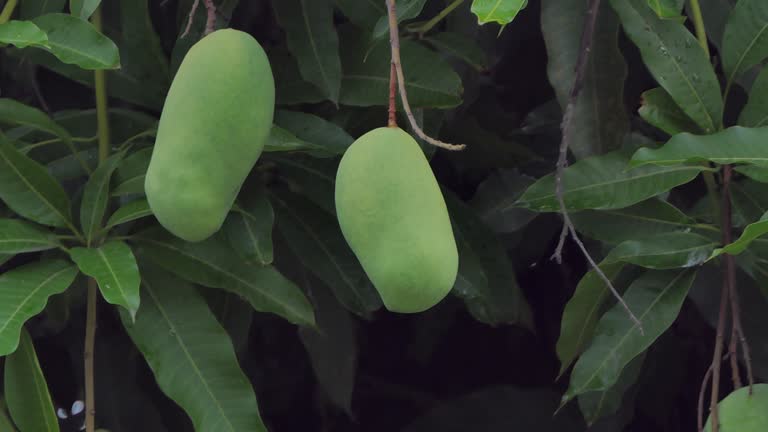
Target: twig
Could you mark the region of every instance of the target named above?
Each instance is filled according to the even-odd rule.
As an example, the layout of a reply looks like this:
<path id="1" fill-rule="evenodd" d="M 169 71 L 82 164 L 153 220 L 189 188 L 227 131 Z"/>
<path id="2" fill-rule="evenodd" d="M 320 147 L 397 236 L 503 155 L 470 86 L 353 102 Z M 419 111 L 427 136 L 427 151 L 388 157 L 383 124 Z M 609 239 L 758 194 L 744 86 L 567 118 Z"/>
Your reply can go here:
<path id="1" fill-rule="evenodd" d="M 215 5 L 212 0 L 204 0 L 207 13 L 206 25 L 204 35 L 206 35 L 214 31 L 215 27 L 216 13 L 216 9 Z M 200 0 L 195 0 L 191 8 L 188 18 L 187 24 L 184 31 L 181 36 L 181 38 L 186 37 L 190 30 L 194 20 L 194 16 L 198 9 Z"/>
<path id="2" fill-rule="evenodd" d="M 392 58 L 392 63 L 395 67 L 397 75 L 399 87 L 399 91 L 405 112 L 413 130 L 421 139 L 435 146 L 449 150 L 455 151 L 462 150 L 466 147 L 464 144 L 450 144 L 430 137 L 419 127 L 413 114 L 408 99 L 405 84 L 405 80 L 400 57 L 400 47 L 398 27 L 394 0 L 386 0 L 388 11 L 390 34 L 390 39 Z"/>
<path id="3" fill-rule="evenodd" d="M 98 288 L 95 279 L 88 278 L 86 322 L 85 347 L 84 352 L 85 382 L 85 428 L 86 432 L 95 432 L 95 399 L 94 390 L 95 386 L 94 375 L 94 352 L 97 314 L 97 298 Z"/>
<path id="4" fill-rule="evenodd" d="M 562 132 L 562 140 L 560 146 L 555 179 L 556 185 L 556 193 L 564 223 L 559 242 L 553 256 L 558 262 L 562 263 L 562 252 L 565 241 L 569 233 L 594 270 L 606 284 L 613 295 L 626 311 L 629 317 L 638 327 L 642 335 L 643 329 L 640 320 L 636 317 L 617 290 L 595 262 L 579 238 L 574 225 L 569 216 L 565 202 L 563 186 L 563 176 L 567 162 L 567 155 L 572 132 L 573 111 L 583 84 L 587 64 L 594 36 L 596 21 L 601 0 L 590 0 L 589 8 L 585 20 L 581 39 L 580 50 L 576 65 L 574 82 L 571 90 L 561 126 Z"/>
<path id="5" fill-rule="evenodd" d="M 199 0 L 194 0 L 194 2 L 189 13 L 188 18 L 187 24 L 184 31 L 180 37 L 180 38 L 184 38 L 189 32 L 191 28 L 195 14 L 199 5 Z"/>
<path id="6" fill-rule="evenodd" d="M 698 402 L 698 406 L 697 410 L 698 414 L 698 431 L 703 432 L 704 424 L 704 397 L 706 389 L 707 382 L 708 382 L 713 372 L 713 365 L 710 365 L 707 371 L 704 376 L 699 393 Z M 726 360 L 731 354 L 727 354 L 722 360 Z"/>
<path id="7" fill-rule="evenodd" d="M 712 427 L 711 432 L 718 432 L 719 428 L 719 418 L 717 406 L 719 399 L 719 391 L 721 364 L 723 354 L 724 336 L 726 319 L 728 312 L 728 306 L 729 292 L 727 280 L 727 272 L 725 272 L 721 293 L 719 315 L 716 333 L 715 344 L 713 359 L 711 366 L 712 370 L 712 388 L 710 400 L 710 413 L 712 421 Z"/>
<path id="8" fill-rule="evenodd" d="M 388 121 L 388 127 L 397 127 L 396 116 L 396 82 L 397 84 L 396 67 L 394 60 L 391 64 L 389 98 Z"/>

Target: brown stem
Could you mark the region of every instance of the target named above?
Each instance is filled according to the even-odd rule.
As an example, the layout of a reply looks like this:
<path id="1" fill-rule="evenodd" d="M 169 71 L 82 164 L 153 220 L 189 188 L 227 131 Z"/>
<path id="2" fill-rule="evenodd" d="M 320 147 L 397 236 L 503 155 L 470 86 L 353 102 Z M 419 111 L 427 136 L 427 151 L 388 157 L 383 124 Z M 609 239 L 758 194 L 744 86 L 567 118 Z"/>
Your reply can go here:
<path id="1" fill-rule="evenodd" d="M 711 364 L 708 369 L 703 378 L 699 394 L 697 411 L 698 413 L 698 431 L 703 432 L 704 426 L 704 400 L 706 391 L 706 387 L 709 380 L 712 375 L 713 371 L 713 365 Z M 730 354 L 726 354 L 724 359 L 728 358 Z"/>
<path id="2" fill-rule="evenodd" d="M 188 18 L 187 24 L 184 31 L 180 37 L 180 38 L 184 38 L 189 32 L 191 28 L 195 14 L 199 5 L 199 0 L 194 0 L 194 2 L 192 5 Z"/>
<path id="3" fill-rule="evenodd" d="M 716 333 L 715 345 L 711 367 L 712 369 L 712 387 L 710 401 L 710 413 L 712 421 L 712 427 L 711 432 L 719 432 L 719 419 L 717 407 L 719 399 L 719 391 L 721 367 L 724 345 L 724 337 L 726 320 L 728 313 L 728 307 L 729 292 L 727 278 L 727 272 L 724 272 L 723 282 L 722 286 L 718 321 Z"/>
<path id="4" fill-rule="evenodd" d="M 572 134 L 572 125 L 574 114 L 574 109 L 585 78 L 586 67 L 594 37 L 595 26 L 600 5 L 600 0 L 590 0 L 589 6 L 585 20 L 581 38 L 580 49 L 575 71 L 575 78 L 564 113 L 563 120 L 561 125 L 562 133 L 562 138 L 560 146 L 555 179 L 556 187 L 556 194 L 564 224 L 558 245 L 553 256 L 558 262 L 562 262 L 562 252 L 565 241 L 569 233 L 594 270 L 606 284 L 613 295 L 625 310 L 630 318 L 638 327 L 639 331 L 643 332 L 642 325 L 610 281 L 595 262 L 579 238 L 575 228 L 569 216 L 565 202 L 563 183 L 563 176 L 567 161 L 567 155 Z"/>
<path id="5" fill-rule="evenodd" d="M 400 47 L 398 25 L 396 15 L 396 9 L 394 0 L 386 0 L 387 3 L 392 61 L 395 67 L 397 75 L 400 95 L 404 110 L 411 126 L 414 132 L 423 140 L 432 145 L 449 150 L 457 151 L 462 150 L 467 146 L 461 144 L 452 144 L 441 141 L 428 136 L 419 126 L 412 111 L 408 100 L 407 93 L 400 55 Z"/>
<path id="6" fill-rule="evenodd" d="M 216 18 L 216 9 L 215 5 L 212 0 L 205 0 L 205 6 L 207 11 L 207 15 L 206 26 L 204 35 L 207 35 L 211 33 L 215 30 Z"/>
<path id="7" fill-rule="evenodd" d="M 396 115 L 396 82 L 397 84 L 396 66 L 394 61 L 392 61 L 391 64 L 390 84 L 389 95 L 388 125 L 388 127 L 397 128 Z"/>
<path id="8" fill-rule="evenodd" d="M 95 412 L 94 381 L 94 351 L 96 327 L 97 309 L 97 296 L 98 288 L 95 279 L 88 278 L 87 299 L 86 327 L 84 357 L 85 373 L 85 405 L 86 409 L 85 414 L 85 420 L 86 432 L 95 432 Z"/>

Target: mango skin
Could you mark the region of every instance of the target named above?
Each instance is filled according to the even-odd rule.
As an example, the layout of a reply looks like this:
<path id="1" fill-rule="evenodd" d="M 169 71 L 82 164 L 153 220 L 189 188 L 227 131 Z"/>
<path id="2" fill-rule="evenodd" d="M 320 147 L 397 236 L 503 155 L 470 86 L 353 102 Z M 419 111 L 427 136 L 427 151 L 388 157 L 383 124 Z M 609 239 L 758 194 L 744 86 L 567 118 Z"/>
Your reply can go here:
<path id="1" fill-rule="evenodd" d="M 383 127 L 370 131 L 355 141 L 342 157 L 336 176 L 335 199 L 338 220 L 345 238 L 380 295 L 385 307 L 390 311 L 402 313 L 416 313 L 424 311 L 439 303 L 452 289 L 458 272 L 458 253 L 445 201 L 430 166 L 419 145 L 410 135 L 398 128 Z"/>
<path id="2" fill-rule="evenodd" d="M 735 391 L 730 394 L 718 404 L 718 408 L 720 428 L 720 432 L 763 432 L 768 431 L 768 384 L 756 384 L 753 388 L 753 393 L 750 397 L 748 386 L 742 388 Z M 707 432 L 711 431 L 711 418 L 709 418 L 704 429 Z"/>
<path id="3" fill-rule="evenodd" d="M 214 31 L 199 41 L 187 52 L 170 87 L 160 119 L 156 140 L 145 181 L 145 192 L 152 211 L 162 226 L 175 235 L 190 242 L 202 241 L 220 229 L 243 183 L 260 156 L 272 125 L 275 101 L 275 86 L 272 72 L 267 56 L 257 41 L 247 33 L 230 29 Z"/>

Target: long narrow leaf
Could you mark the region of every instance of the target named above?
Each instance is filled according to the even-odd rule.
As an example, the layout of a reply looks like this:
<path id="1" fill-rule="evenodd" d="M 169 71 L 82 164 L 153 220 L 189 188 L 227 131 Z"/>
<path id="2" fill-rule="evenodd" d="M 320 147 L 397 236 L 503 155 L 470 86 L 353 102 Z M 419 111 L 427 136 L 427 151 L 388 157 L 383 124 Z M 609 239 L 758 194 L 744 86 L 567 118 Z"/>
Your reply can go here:
<path id="1" fill-rule="evenodd" d="M 55 236 L 50 232 L 46 231 L 27 222 L 15 219 L 0 219 L 0 253 L 5 254 L 13 254 L 34 252 L 51 249 L 57 247 L 58 243 Z"/>
<path id="2" fill-rule="evenodd" d="M 768 2 L 761 0 L 739 0 L 728 18 L 723 37 L 722 50 L 723 68 L 725 72 L 727 81 L 730 84 L 742 73 L 761 62 L 768 57 Z"/>

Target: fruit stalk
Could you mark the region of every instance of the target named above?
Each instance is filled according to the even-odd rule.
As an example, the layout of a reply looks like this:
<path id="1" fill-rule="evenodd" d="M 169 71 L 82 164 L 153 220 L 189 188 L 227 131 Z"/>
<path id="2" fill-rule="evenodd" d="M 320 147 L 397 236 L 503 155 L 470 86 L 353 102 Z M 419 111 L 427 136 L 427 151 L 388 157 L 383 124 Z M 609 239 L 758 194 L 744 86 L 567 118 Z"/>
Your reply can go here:
<path id="1" fill-rule="evenodd" d="M 9 0 L 5 5 L 0 13 L 0 24 L 3 24 L 9 21 L 12 14 L 15 9 L 16 5 L 18 4 L 18 0 Z"/>

